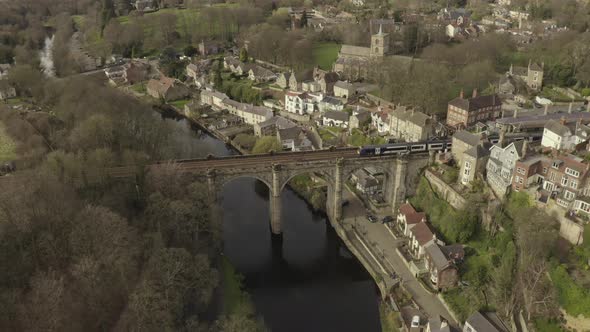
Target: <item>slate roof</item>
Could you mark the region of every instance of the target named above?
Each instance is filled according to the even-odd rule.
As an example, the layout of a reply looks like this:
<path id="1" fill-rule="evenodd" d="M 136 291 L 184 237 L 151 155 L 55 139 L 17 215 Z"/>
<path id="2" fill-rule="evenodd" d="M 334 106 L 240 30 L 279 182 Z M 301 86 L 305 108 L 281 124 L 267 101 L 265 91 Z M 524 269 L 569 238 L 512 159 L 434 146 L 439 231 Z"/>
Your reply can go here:
<path id="1" fill-rule="evenodd" d="M 341 105 L 343 104 L 342 100 L 339 99 L 334 97 L 328 96 L 327 96 L 322 99 L 323 104 L 324 103 L 326 103 L 334 105 Z"/>
<path id="2" fill-rule="evenodd" d="M 342 45 L 340 52 L 341 55 L 346 56 L 367 57 L 371 56 L 370 55 L 370 51 L 371 51 L 369 47 L 364 47 L 349 45 Z"/>
<path id="3" fill-rule="evenodd" d="M 267 69 L 260 66 L 252 66 L 250 69 L 255 77 L 262 78 L 267 78 L 274 77 L 275 75 L 272 71 Z"/>
<path id="4" fill-rule="evenodd" d="M 427 223 L 422 222 L 417 224 L 412 228 L 411 227 L 410 231 L 416 239 L 421 247 L 434 239 L 434 234 L 431 230 Z"/>
<path id="5" fill-rule="evenodd" d="M 296 125 L 296 124 L 290 120 L 281 116 L 275 116 L 267 120 L 259 123 L 258 125 L 262 128 L 275 125 L 278 129 L 285 129 L 293 127 L 297 126 Z"/>
<path id="6" fill-rule="evenodd" d="M 553 120 L 549 120 L 545 125 L 544 128 L 560 136 L 571 135 L 573 130 L 569 127 L 563 124 L 558 121 Z"/>
<path id="7" fill-rule="evenodd" d="M 334 86 L 337 87 L 344 89 L 350 90 L 354 88 L 353 84 L 350 83 L 345 81 L 337 81 Z"/>
<path id="8" fill-rule="evenodd" d="M 526 67 L 517 66 L 513 66 L 512 69 L 512 74 L 516 76 L 528 76 L 528 68 Z"/>
<path id="9" fill-rule="evenodd" d="M 466 143 L 469 145 L 473 146 L 478 145 L 480 141 L 480 137 L 465 130 L 462 130 L 457 132 L 453 135 L 453 139 L 456 139 Z"/>
<path id="10" fill-rule="evenodd" d="M 543 70 L 542 66 L 537 63 L 532 63 L 530 67 L 530 70 L 535 71 L 543 71 Z"/>
<path id="11" fill-rule="evenodd" d="M 431 243 L 425 247 L 425 251 L 426 253 L 430 258 L 434 265 L 438 271 L 441 271 L 450 265 L 450 263 L 448 259 L 440 248 L 436 243 Z"/>
<path id="12" fill-rule="evenodd" d="M 328 111 L 324 113 L 323 117 L 326 118 L 340 121 L 347 122 L 349 119 L 349 115 L 347 112 L 335 111 Z"/>
<path id="13" fill-rule="evenodd" d="M 466 98 L 457 98 L 450 101 L 448 104 L 470 112 L 478 110 L 486 107 L 495 106 L 501 106 L 502 104 L 500 97 L 495 94 L 494 95 L 478 96 L 479 97 L 464 99 Z"/>
<path id="14" fill-rule="evenodd" d="M 508 330 L 506 326 L 500 320 L 495 313 L 489 313 L 483 314 L 477 311 L 469 317 L 466 322 L 467 323 L 472 326 L 475 332 L 507 332 Z"/>
<path id="15" fill-rule="evenodd" d="M 476 159 L 482 158 L 490 155 L 490 153 L 489 149 L 491 148 L 492 144 L 486 142 L 482 144 L 478 144 L 467 150 L 466 150 L 464 154 L 468 155 Z"/>

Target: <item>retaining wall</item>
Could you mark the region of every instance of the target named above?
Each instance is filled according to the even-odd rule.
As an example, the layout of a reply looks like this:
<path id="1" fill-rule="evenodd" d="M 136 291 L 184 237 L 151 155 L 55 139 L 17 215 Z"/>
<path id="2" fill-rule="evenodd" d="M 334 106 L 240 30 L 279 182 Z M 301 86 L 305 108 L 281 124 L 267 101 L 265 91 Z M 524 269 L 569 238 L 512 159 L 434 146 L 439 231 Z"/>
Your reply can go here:
<path id="1" fill-rule="evenodd" d="M 461 195 L 453 188 L 445 182 L 434 173 L 429 170 L 425 170 L 425 176 L 430 183 L 441 197 L 447 201 L 452 207 L 459 210 L 465 208 L 467 205 L 467 200 Z"/>

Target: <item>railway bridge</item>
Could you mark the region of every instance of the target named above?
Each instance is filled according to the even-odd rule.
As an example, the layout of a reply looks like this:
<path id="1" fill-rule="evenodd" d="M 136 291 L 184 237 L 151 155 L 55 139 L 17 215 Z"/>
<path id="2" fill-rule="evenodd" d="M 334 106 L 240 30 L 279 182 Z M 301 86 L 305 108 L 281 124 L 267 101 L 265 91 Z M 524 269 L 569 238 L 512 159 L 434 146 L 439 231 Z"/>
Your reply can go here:
<path id="1" fill-rule="evenodd" d="M 236 178 L 248 177 L 258 179 L 270 189 L 270 224 L 273 234 L 282 233 L 281 220 L 281 192 L 290 180 L 297 175 L 312 173 L 322 176 L 327 184 L 327 214 L 332 223 L 339 221 L 342 216 L 342 193 L 344 183 L 354 171 L 367 167 L 372 167 L 382 170 L 384 175 L 383 191 L 385 200 L 391 207 L 393 212 L 406 196 L 414 191 L 419 171 L 434 158 L 434 152 L 402 155 L 359 156 L 356 148 L 346 148 L 342 149 L 251 155 L 220 157 L 174 161 L 179 172 L 190 172 L 203 177 L 207 181 L 209 203 L 211 214 L 216 221 L 220 220 L 219 197 L 224 184 Z M 138 170 L 134 167 L 117 167 L 109 170 L 111 178 L 132 177 Z M 170 163 L 147 165 L 147 171 L 156 171 Z"/>

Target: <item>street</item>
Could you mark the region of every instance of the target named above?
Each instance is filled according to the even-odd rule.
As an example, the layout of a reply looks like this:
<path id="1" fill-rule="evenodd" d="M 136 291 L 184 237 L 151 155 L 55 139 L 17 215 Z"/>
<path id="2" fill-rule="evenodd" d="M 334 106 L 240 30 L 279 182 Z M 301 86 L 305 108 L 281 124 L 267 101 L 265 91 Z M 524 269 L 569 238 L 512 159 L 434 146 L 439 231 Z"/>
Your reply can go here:
<path id="1" fill-rule="evenodd" d="M 436 295 L 429 293 L 420 283 L 405 264 L 397 253 L 395 249 L 404 242 L 404 240 L 395 238 L 389 229 L 384 225 L 379 222 L 375 223 L 370 223 L 367 218 L 367 212 L 361 200 L 348 190 L 343 190 L 343 199 L 348 200 L 348 205 L 343 208 L 343 225 L 353 225 L 363 237 L 366 243 L 370 244 L 371 249 L 385 261 L 388 269 L 392 269 L 401 280 L 401 282 L 405 288 L 412 296 L 415 302 L 431 317 L 443 316 L 456 327 L 457 323 Z M 380 222 L 385 215 L 392 215 L 392 213 L 383 210 L 376 214 Z"/>

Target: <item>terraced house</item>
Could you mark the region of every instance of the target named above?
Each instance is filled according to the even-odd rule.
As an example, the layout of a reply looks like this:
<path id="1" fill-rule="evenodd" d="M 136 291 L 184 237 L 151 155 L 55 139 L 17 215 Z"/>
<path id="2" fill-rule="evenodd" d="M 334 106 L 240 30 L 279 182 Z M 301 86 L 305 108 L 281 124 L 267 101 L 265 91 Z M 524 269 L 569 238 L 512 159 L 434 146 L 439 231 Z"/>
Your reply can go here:
<path id="1" fill-rule="evenodd" d="M 452 100 L 448 103 L 447 118 L 447 125 L 459 128 L 468 128 L 474 125 L 478 122 L 484 122 L 498 118 L 500 115 L 502 103 L 498 95 L 477 96 L 477 90 L 473 90 L 472 98 L 464 98 L 463 91 L 458 98 Z"/>
<path id="2" fill-rule="evenodd" d="M 434 122 L 431 117 L 421 112 L 409 109 L 403 106 L 398 106 L 390 115 L 390 133 L 394 138 L 406 141 L 407 142 L 415 142 L 427 140 L 429 138 L 433 135 L 433 124 Z"/>
<path id="3" fill-rule="evenodd" d="M 500 199 L 504 198 L 512 184 L 513 175 L 516 164 L 517 161 L 525 157 L 528 149 L 528 141 L 517 141 L 519 142 L 514 142 L 504 147 L 502 141 L 495 145 L 490 150 L 490 156 L 486 167 L 487 177 L 487 181 L 493 191 Z"/>

